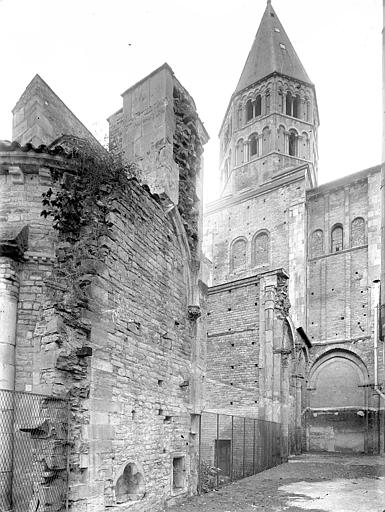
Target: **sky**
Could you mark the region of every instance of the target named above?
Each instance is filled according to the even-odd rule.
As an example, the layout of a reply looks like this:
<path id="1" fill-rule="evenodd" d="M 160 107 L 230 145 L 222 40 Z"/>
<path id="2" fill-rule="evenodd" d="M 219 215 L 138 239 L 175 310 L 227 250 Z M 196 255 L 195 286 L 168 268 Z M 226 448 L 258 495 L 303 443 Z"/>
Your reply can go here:
<path id="1" fill-rule="evenodd" d="M 0 139 L 11 139 L 12 108 L 34 75 L 38 73 L 77 116 L 101 141 L 106 141 L 108 130 L 106 118 L 122 106 L 122 92 L 165 62 L 171 66 L 177 78 L 194 98 L 200 116 L 211 138 L 205 148 L 205 170 L 204 201 L 211 201 L 219 195 L 218 177 L 218 132 L 231 95 L 238 81 L 266 5 L 266 0 L 141 0 L 0 0 L 0 33 L 1 63 L 0 94 Z M 316 87 L 320 118 L 319 141 L 319 184 L 381 163 L 382 119 L 381 95 L 382 0 L 272 0 L 273 6 L 308 74 Z"/>

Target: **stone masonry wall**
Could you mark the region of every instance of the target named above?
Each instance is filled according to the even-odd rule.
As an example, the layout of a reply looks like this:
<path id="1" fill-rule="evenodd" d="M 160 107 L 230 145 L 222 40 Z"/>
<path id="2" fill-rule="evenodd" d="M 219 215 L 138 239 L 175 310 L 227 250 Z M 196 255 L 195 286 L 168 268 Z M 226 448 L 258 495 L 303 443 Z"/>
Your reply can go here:
<path id="1" fill-rule="evenodd" d="M 2 283 L 15 283 L 13 296 L 4 294 L 3 285 L 1 292 L 2 306 L 1 310 L 0 363 L 0 388 L 19 391 L 47 392 L 58 395 L 44 378 L 48 366 L 51 372 L 53 360 L 49 340 L 52 329 L 48 328 L 44 343 L 37 335 L 48 294 L 47 285 L 52 276 L 55 257 L 54 248 L 56 237 L 50 222 L 41 217 L 41 194 L 51 185 L 50 172 L 71 168 L 71 161 L 61 149 L 33 148 L 30 144 L 22 147 L 16 143 L 0 143 L 0 227 L 2 264 L 0 270 Z M 3 468 L 9 465 L 13 468 L 12 478 L 7 485 L 0 485 L 0 503 L 7 503 L 18 511 L 37 503 L 45 509 L 49 506 L 59 509 L 65 499 L 66 488 L 67 416 L 67 403 L 32 395 L 20 395 L 16 397 L 2 394 L 3 408 L 5 396 L 9 397 L 8 415 L 12 414 L 12 421 L 2 425 L 2 429 L 11 428 L 10 439 L 17 444 L 17 448 L 7 444 L 2 451 L 0 464 Z M 4 350 L 8 344 L 12 349 L 5 358 Z M 15 314 L 10 314 L 14 304 Z M 38 480 L 36 475 L 45 475 Z M 59 419 L 60 409 L 63 414 Z"/>
<path id="2" fill-rule="evenodd" d="M 49 217 L 46 222 L 40 217 L 42 193 L 51 185 L 51 170 L 66 169 L 66 158 L 57 157 L 61 164 L 53 162 L 57 149 L 24 147 L 19 154 L 12 153 L 7 163 L 2 192 L 10 198 L 3 211 L 6 220 L 29 222 L 30 235 L 28 251 L 20 249 L 22 255 L 18 329 L 20 335 L 17 341 L 20 361 L 16 382 L 18 389 L 68 397 L 70 402 L 70 468 L 69 503 L 75 512 L 109 510 L 160 511 L 166 504 L 197 491 L 197 415 L 201 413 L 205 359 L 206 315 L 200 316 L 204 309 L 206 288 L 201 279 L 201 154 L 207 135 L 196 113 L 193 101 L 166 64 L 156 78 L 154 94 L 145 105 L 146 115 L 138 117 L 152 132 L 154 116 L 158 120 L 164 147 L 151 143 L 159 140 L 156 135 L 139 140 L 128 127 L 127 93 L 124 97 L 125 113 L 124 124 L 118 114 L 112 142 L 119 157 L 131 137 L 147 162 L 143 170 L 156 177 L 152 192 L 134 179 L 103 193 L 108 202 L 108 216 L 100 216 L 106 206 L 94 198 L 95 214 L 104 227 L 95 240 L 92 222 L 84 228 L 78 241 L 61 231 L 57 240 Z M 39 77 L 35 77 L 15 109 L 14 125 L 19 139 L 49 142 L 63 134 L 74 136 L 65 143 L 69 148 L 79 135 L 95 150 L 95 141 L 80 129 L 76 119 Z M 37 163 L 50 159 L 46 166 L 19 166 L 16 156 L 30 165 L 24 154 L 32 150 Z M 157 104 L 164 104 L 164 90 L 170 95 L 170 105 L 159 118 Z M 70 187 L 77 169 L 72 167 L 64 177 Z M 145 79 L 135 91 L 144 91 L 152 79 Z M 17 231 L 10 240 L 15 246 L 19 236 Z M 75 253 L 82 245 L 88 256 Z M 182 149 L 186 143 L 188 148 L 184 158 Z M 177 88 L 179 103 L 173 98 Z M 164 172 L 172 168 L 171 176 Z"/>
<path id="3" fill-rule="evenodd" d="M 373 305 L 372 288 L 374 279 L 379 278 L 379 262 L 380 256 L 379 233 L 380 214 L 379 201 L 375 201 L 376 194 L 379 198 L 379 189 L 374 184 L 369 188 L 369 179 L 379 185 L 379 169 L 375 168 L 345 180 L 340 186 L 330 187 L 319 191 L 315 190 L 308 193 L 308 245 L 309 249 L 308 276 L 308 320 L 307 331 L 313 345 L 327 348 L 354 342 L 358 348 L 362 343 L 368 347 L 361 355 L 371 374 L 372 359 L 371 355 L 373 328 Z M 338 222 L 343 228 L 343 249 L 337 252 L 331 252 L 331 230 Z M 355 243 L 352 239 L 351 223 L 358 217 L 364 218 L 364 242 Z M 314 248 L 313 234 L 315 230 L 323 230 L 323 248 L 320 254 L 315 255 L 311 252 Z"/>
<path id="4" fill-rule="evenodd" d="M 106 257 L 98 265 L 98 274 L 93 277 L 88 289 L 89 302 L 87 307 L 73 310 L 66 301 L 66 288 L 55 277 L 60 267 L 50 265 L 48 273 L 40 276 L 41 287 L 34 290 L 35 297 L 22 297 L 21 308 L 30 300 L 36 314 L 29 315 L 31 354 L 27 365 L 16 374 L 17 388 L 69 397 L 71 402 L 70 504 L 75 511 L 122 508 L 123 502 L 133 510 L 161 510 L 165 501 L 194 492 L 197 480 L 197 454 L 195 414 L 201 410 L 201 371 L 204 367 L 204 322 L 197 316 L 197 304 L 191 305 L 192 294 L 186 235 L 180 229 L 179 213 L 173 211 L 167 214 L 147 190 L 133 180 L 129 190 L 115 198 L 114 213 L 110 213 L 108 235 L 101 240 Z M 173 487 L 173 460 L 176 456 L 183 461 L 183 486 Z M 136 490 L 125 473 L 126 466 L 133 467 L 140 484 Z M 65 257 L 66 244 L 58 244 L 59 264 Z M 46 241 L 54 239 L 46 222 Z M 203 302 L 204 286 L 194 300 Z M 21 275 L 32 268 L 33 263 L 26 262 Z M 40 196 L 33 204 L 36 210 L 41 200 Z M 20 328 L 26 328 L 21 315 Z M 41 269 L 35 262 L 35 273 Z"/>
<path id="5" fill-rule="evenodd" d="M 295 177 L 291 176 L 289 180 L 283 180 L 240 197 L 227 198 L 208 205 L 205 215 L 204 250 L 206 255 L 212 262 L 212 279 L 210 284 L 214 286 L 225 282 L 243 278 L 277 268 L 283 268 L 290 274 L 290 300 L 296 325 L 304 325 L 305 321 L 305 225 L 305 177 L 299 170 Z M 256 236 L 263 231 L 269 236 L 268 248 L 268 256 L 265 263 L 259 264 L 256 260 Z M 232 262 L 232 246 L 239 239 L 245 240 L 245 265 L 239 268 L 234 268 Z"/>
<path id="6" fill-rule="evenodd" d="M 371 410 L 376 408 L 378 399 L 371 390 L 373 383 L 373 345 L 375 290 L 373 281 L 380 278 L 380 168 L 372 168 L 308 192 L 308 276 L 308 298 L 307 333 L 313 345 L 310 362 L 315 368 L 324 361 L 323 371 L 328 372 L 328 364 L 339 365 L 334 377 L 328 374 L 328 384 L 335 391 L 325 390 L 325 398 L 321 406 L 317 405 L 317 386 L 323 385 L 321 369 L 317 382 L 315 370 L 311 369 L 310 378 L 310 407 L 321 407 L 317 420 L 310 411 L 310 446 L 331 450 L 342 449 L 377 451 L 375 436 L 376 422 L 371 416 Z M 343 229 L 343 246 L 336 252 L 332 251 L 333 228 L 339 224 Z M 328 409 L 344 415 L 337 421 L 332 421 L 320 411 Z M 331 399 L 341 395 L 341 384 L 355 386 L 355 388 L 347 389 L 339 399 L 339 405 Z M 366 415 L 360 419 L 355 413 L 362 407 Z M 379 368 L 383 367 L 381 349 L 379 355 Z M 354 221 L 361 218 L 358 229 Z M 334 355 L 336 359 L 328 361 L 329 355 Z M 355 396 L 357 400 L 349 399 L 350 395 Z M 342 437 L 341 428 L 346 433 Z M 384 377 L 380 371 L 380 380 Z M 343 412 L 347 408 L 352 410 Z"/>
<path id="7" fill-rule="evenodd" d="M 259 326 L 260 294 L 259 281 L 241 286 L 232 286 L 223 290 L 210 289 L 207 313 L 208 317 L 207 368 L 208 377 L 219 384 L 211 382 L 209 394 L 206 398 L 210 408 L 223 408 L 239 411 L 240 407 L 257 411 L 257 405 L 259 394 Z M 226 393 L 222 391 L 226 384 Z"/>
<path id="8" fill-rule="evenodd" d="M 127 463 L 135 464 L 143 478 L 143 491 L 125 500 L 132 510 L 160 510 L 165 501 L 174 495 L 193 492 L 196 481 L 196 440 L 191 427 L 195 409 L 191 403 L 194 386 L 193 357 L 199 350 L 196 334 L 196 320 L 189 316 L 189 290 L 186 281 L 186 261 L 174 223 L 141 187 L 132 182 L 132 189 L 121 199 L 116 201 L 113 221 L 109 235 L 103 242 L 107 252 L 104 272 L 91 284 L 90 295 L 97 298 L 99 310 L 90 312 L 91 328 L 90 341 L 93 351 L 90 374 L 89 424 L 84 426 L 83 439 L 88 445 L 88 455 L 84 456 L 84 476 L 72 490 L 71 495 L 74 510 L 82 510 L 82 498 L 87 495 L 88 511 L 106 506 L 114 510 L 119 502 L 118 481 Z M 173 455 L 184 458 L 186 471 L 184 488 L 174 489 L 172 485 Z M 138 502 L 134 505 L 129 501 L 137 498 Z"/>
<path id="9" fill-rule="evenodd" d="M 18 144 L 1 146 L 0 161 L 0 228 L 16 234 L 24 228 L 27 233 L 26 247 L 16 263 L 19 283 L 17 302 L 18 306 L 17 314 L 15 363 L 16 367 L 15 384 L 17 390 L 26 391 L 31 391 L 34 385 L 39 382 L 39 367 L 33 363 L 37 347 L 33 343 L 33 338 L 36 325 L 40 318 L 42 305 L 46 294 L 45 281 L 50 277 L 55 256 L 54 244 L 56 236 L 52 229 L 50 221 L 40 216 L 42 193 L 47 190 L 51 182 L 50 173 L 52 169 L 66 168 L 66 159 L 47 152 L 38 152 L 30 148 L 25 148 L 21 151 Z"/>
<path id="10" fill-rule="evenodd" d="M 35 75 L 17 103 L 13 110 L 13 131 L 12 135 L 13 139 L 21 144 L 31 143 L 36 146 L 43 144 L 48 145 L 56 139 L 63 135 L 73 135 L 87 140 L 96 146 L 101 147 L 99 143 L 91 133 L 79 120 L 53 91 L 39 75 Z"/>

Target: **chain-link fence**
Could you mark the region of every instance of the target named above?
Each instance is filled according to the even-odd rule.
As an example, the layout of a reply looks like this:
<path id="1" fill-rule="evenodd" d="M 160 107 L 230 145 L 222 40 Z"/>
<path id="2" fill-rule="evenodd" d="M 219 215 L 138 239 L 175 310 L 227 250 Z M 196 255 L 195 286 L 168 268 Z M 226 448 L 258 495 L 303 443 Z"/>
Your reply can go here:
<path id="1" fill-rule="evenodd" d="M 0 390 L 0 512 L 58 512 L 66 509 L 68 449 L 67 437 L 68 427 L 68 402 L 57 398 L 29 393 Z"/>
<path id="2" fill-rule="evenodd" d="M 267 421 L 244 417 L 204 412 L 200 417 L 199 440 L 199 475 L 198 492 L 205 492 L 219 487 L 229 482 L 250 476 L 281 463 L 281 431 L 280 424 Z"/>

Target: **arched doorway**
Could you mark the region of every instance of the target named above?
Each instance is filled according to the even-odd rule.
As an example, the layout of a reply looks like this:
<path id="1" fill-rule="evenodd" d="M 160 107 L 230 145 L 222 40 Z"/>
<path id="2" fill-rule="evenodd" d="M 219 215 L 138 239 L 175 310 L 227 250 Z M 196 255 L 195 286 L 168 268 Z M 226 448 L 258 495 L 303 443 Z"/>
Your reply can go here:
<path id="1" fill-rule="evenodd" d="M 334 350 L 322 355 L 314 364 L 310 371 L 309 386 L 309 403 L 308 424 L 309 446 L 310 451 L 347 452 L 365 452 L 367 440 L 367 394 L 366 387 L 368 376 L 367 370 L 361 359 L 353 353 L 345 350 Z"/>

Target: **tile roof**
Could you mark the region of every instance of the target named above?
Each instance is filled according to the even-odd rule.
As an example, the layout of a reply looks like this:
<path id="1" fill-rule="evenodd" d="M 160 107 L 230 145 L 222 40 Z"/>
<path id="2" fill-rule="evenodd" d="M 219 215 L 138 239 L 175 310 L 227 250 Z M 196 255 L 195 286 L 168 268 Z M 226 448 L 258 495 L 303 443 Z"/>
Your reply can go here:
<path id="1" fill-rule="evenodd" d="M 269 0 L 266 8 L 237 86 L 235 92 L 235 94 L 275 72 L 301 81 L 310 84 L 312 84 L 283 27 Z"/>
<path id="2" fill-rule="evenodd" d="M 42 153 L 47 154 L 53 156 L 62 156 L 66 158 L 72 158 L 73 154 L 65 152 L 64 148 L 59 145 L 53 147 L 49 147 L 43 144 L 36 147 L 29 143 L 22 145 L 15 141 L 0 140 L 0 152 L 25 152 Z"/>

